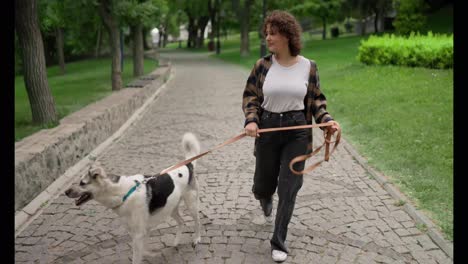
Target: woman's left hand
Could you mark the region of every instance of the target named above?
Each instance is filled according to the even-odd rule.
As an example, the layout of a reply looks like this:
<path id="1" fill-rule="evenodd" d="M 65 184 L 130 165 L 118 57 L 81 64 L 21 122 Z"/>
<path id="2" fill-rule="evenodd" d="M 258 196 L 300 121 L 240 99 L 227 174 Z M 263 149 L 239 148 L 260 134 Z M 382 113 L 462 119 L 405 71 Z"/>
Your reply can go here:
<path id="1" fill-rule="evenodd" d="M 325 123 L 328 123 L 326 124 L 331 123 L 332 125 L 327 127 L 329 133 L 333 134 L 332 135 L 339 129 L 340 129 L 340 127 L 339 123 L 333 120 L 331 120 Z"/>

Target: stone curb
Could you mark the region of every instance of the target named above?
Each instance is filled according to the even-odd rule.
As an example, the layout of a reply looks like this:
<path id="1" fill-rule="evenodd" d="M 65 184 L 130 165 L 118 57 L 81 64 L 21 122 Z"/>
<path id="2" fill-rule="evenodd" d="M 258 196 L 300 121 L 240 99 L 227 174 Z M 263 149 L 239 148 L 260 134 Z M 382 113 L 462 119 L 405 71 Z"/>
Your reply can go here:
<path id="1" fill-rule="evenodd" d="M 404 201 L 405 203 L 403 207 L 406 212 L 419 224 L 425 225 L 427 228 L 427 233 L 436 244 L 446 253 L 448 257 L 453 260 L 453 242 L 447 241 L 432 221 L 410 204 L 410 200 L 402 193 L 398 189 L 391 185 L 386 176 L 372 168 L 367 164 L 367 162 L 349 143 L 342 139 L 341 143 L 346 150 L 352 155 L 354 159 L 374 177 L 377 181 L 394 199 Z"/>
<path id="2" fill-rule="evenodd" d="M 148 99 L 145 100 L 143 105 L 138 108 L 117 131 L 91 151 L 91 152 L 78 162 L 69 168 L 45 189 L 23 208 L 15 213 L 15 238 L 35 219 L 41 214 L 44 209 L 48 206 L 49 202 L 58 197 L 62 191 L 69 187 L 77 178 L 84 174 L 89 165 L 110 145 L 121 137 L 130 126 L 141 118 L 148 109 L 152 102 L 157 99 L 160 93 L 164 91 L 168 83 L 172 80 L 175 73 L 173 68 L 169 67 L 168 76 L 165 80 Z"/>

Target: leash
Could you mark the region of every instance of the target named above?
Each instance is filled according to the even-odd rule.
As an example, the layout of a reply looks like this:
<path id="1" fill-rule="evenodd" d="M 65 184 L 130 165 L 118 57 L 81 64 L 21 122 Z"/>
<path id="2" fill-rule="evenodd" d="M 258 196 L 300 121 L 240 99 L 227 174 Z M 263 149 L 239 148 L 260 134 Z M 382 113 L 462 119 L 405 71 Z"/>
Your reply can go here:
<path id="1" fill-rule="evenodd" d="M 301 175 L 309 172 L 313 170 L 317 167 L 324 161 L 328 161 L 330 156 L 335 150 L 339 143 L 341 138 L 341 127 L 336 131 L 337 133 L 336 138 L 334 142 L 331 142 L 331 138 L 332 134 L 327 131 L 328 130 L 324 131 L 324 140 L 323 144 L 313 151 L 312 153 L 295 157 L 289 164 L 289 167 L 294 174 Z M 210 150 L 206 151 L 195 156 L 191 158 L 187 159 L 167 168 L 160 172 L 160 175 L 162 175 L 176 169 L 204 156 L 207 154 L 239 140 L 246 136 L 246 132 L 243 132 L 229 139 Z M 321 150 L 324 145 L 325 147 L 325 155 L 324 160 L 317 162 L 314 164 L 301 171 L 294 170 L 293 165 L 298 162 L 306 160 L 316 154 Z M 263 133 L 278 131 L 292 130 L 308 128 L 332 126 L 334 123 L 323 123 L 319 124 L 316 124 L 286 127 L 261 129 L 257 130 L 258 134 Z M 330 150 L 330 143 L 335 143 L 331 151 Z"/>
<path id="2" fill-rule="evenodd" d="M 337 135 L 335 141 L 331 142 L 332 134 L 325 130 L 324 133 L 324 141 L 322 145 L 315 149 L 312 153 L 298 156 L 291 160 L 289 167 L 292 172 L 297 175 L 301 175 L 310 172 L 319 166 L 324 161 L 328 161 L 331 154 L 334 152 L 340 141 L 341 135 L 341 127 L 336 131 Z M 246 136 L 246 132 L 243 132 L 229 139 L 212 149 L 199 154 L 191 158 L 185 160 L 165 169 L 156 175 L 162 175 L 187 164 L 207 154 L 239 140 Z M 317 154 L 321 150 L 324 145 L 325 147 L 325 155 L 324 159 L 312 165 L 301 171 L 296 171 L 293 167 L 294 164 L 298 162 L 304 161 Z M 256 131 L 259 133 L 266 133 L 270 132 L 301 129 L 308 128 L 332 126 L 332 123 L 322 123 L 324 124 L 319 124 L 274 128 L 260 129 Z M 125 195 L 122 199 L 122 201 L 119 205 L 112 208 L 114 210 L 121 206 L 131 195 L 132 193 L 136 191 L 150 179 L 156 177 L 154 176 L 145 179 L 141 182 L 135 180 L 135 184 Z M 333 149 L 330 152 L 330 143 L 334 143 Z"/>

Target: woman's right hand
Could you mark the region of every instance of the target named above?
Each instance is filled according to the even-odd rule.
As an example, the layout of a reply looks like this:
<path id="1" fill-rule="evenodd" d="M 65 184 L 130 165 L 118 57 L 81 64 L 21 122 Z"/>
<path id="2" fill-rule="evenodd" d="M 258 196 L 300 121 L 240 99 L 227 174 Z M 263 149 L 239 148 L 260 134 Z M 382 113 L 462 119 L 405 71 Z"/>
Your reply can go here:
<path id="1" fill-rule="evenodd" d="M 260 137 L 259 133 L 258 132 L 258 126 L 256 122 L 249 122 L 245 127 L 245 132 L 247 136 L 256 137 Z"/>

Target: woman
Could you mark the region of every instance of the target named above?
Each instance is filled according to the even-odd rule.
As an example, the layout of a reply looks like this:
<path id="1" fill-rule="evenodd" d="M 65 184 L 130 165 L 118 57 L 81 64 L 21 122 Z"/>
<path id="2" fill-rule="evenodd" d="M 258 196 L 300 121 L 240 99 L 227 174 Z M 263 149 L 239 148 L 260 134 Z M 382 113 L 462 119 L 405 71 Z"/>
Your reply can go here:
<path id="1" fill-rule="evenodd" d="M 263 133 L 260 137 L 257 130 L 261 128 L 282 127 L 312 124 L 312 118 L 318 123 L 332 122 L 332 126 L 327 127 L 330 133 L 334 133 L 340 126 L 326 110 L 326 98 L 320 90 L 318 73 L 316 63 L 300 55 L 301 45 L 301 29 L 299 23 L 290 13 L 276 10 L 270 13 L 264 22 L 263 30 L 268 48 L 271 53 L 257 61 L 248 79 L 243 95 L 243 109 L 245 116 L 245 131 L 248 136 L 256 137 L 254 154 L 256 158 L 256 166 L 252 191 L 255 197 L 259 201 L 267 221 L 272 211 L 272 196 L 278 186 L 278 203 L 274 231 L 271 241 L 272 257 L 274 261 L 281 262 L 286 260 L 288 251 L 285 245 L 287 230 L 294 209 L 296 196 L 303 183 L 303 176 L 293 174 L 289 168 L 289 163 L 294 157 L 312 152 L 312 129 L 303 129 Z M 304 169 L 305 162 L 295 163 L 295 170 L 300 171 Z"/>

